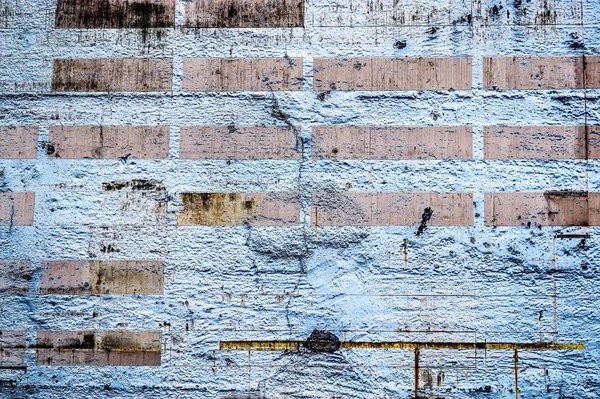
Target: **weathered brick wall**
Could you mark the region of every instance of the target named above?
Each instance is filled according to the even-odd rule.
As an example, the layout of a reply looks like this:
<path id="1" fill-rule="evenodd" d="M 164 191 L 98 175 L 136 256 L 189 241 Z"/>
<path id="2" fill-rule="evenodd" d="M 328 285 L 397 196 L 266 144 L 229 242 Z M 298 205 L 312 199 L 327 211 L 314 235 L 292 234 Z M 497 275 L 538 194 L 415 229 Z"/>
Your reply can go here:
<path id="1" fill-rule="evenodd" d="M 420 396 L 455 398 L 600 398 L 600 295 L 598 291 L 600 203 L 600 2 L 596 0 L 339 0 L 160 0 L 0 0 L 0 397 L 217 398 L 413 398 L 416 379 Z M 331 331 L 344 342 L 477 343 L 474 349 L 420 349 L 415 369 L 415 351 L 404 349 L 340 349 L 334 352 L 224 350 L 219 343 L 238 340 L 304 341 L 314 329 Z M 585 343 L 585 350 L 518 350 L 516 384 L 514 350 L 485 350 L 486 343 Z"/>

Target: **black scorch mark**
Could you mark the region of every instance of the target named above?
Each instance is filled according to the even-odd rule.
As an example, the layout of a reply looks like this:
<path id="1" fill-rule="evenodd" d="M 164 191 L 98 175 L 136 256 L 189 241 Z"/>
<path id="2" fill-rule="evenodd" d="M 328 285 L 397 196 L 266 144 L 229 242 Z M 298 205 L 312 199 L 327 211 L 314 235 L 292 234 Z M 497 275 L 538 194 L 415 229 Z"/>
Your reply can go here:
<path id="1" fill-rule="evenodd" d="M 420 224 L 416 233 L 417 237 L 418 236 L 422 235 L 427 228 L 427 224 L 431 218 L 433 214 L 433 210 L 429 207 L 426 207 L 422 215 L 422 220 Z"/>
<path id="2" fill-rule="evenodd" d="M 302 346 L 312 352 L 321 352 L 332 353 L 340 349 L 341 345 L 340 339 L 334 334 L 330 332 L 314 329 L 310 335 L 302 344 Z"/>

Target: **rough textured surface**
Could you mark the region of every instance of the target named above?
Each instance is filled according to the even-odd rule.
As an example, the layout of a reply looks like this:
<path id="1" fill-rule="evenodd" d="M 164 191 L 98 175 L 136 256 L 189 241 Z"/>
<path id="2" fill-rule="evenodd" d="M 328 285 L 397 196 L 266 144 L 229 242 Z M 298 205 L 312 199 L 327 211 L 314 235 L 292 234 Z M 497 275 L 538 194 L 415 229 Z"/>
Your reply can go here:
<path id="1" fill-rule="evenodd" d="M 39 126 L 37 159 L 0 159 L 0 191 L 36 193 L 33 226 L 0 226 L 0 258 L 32 261 L 28 293 L 2 294 L 0 320 L 3 331 L 22 331 L 12 360 L 28 369 L 0 369 L 0 398 L 93 398 L 407 398 L 414 395 L 414 352 L 402 350 L 341 349 L 335 352 L 219 351 L 220 340 L 249 339 L 294 339 L 304 342 L 315 329 L 336 334 L 341 340 L 514 341 L 584 342 L 586 351 L 519 351 L 519 398 L 594 399 L 600 397 L 599 227 L 589 226 L 485 226 L 485 192 L 542 193 L 553 190 L 600 191 L 599 159 L 484 159 L 484 126 L 600 126 L 600 91 L 593 85 L 575 89 L 494 90 L 484 86 L 483 57 L 597 57 L 600 50 L 600 4 L 597 0 L 539 1 L 488 0 L 306 1 L 304 28 L 186 29 L 185 0 L 175 1 L 174 28 L 102 29 L 56 29 L 56 0 L 0 0 L 0 126 Z M 467 126 L 472 129 L 472 159 L 351 160 L 315 159 L 313 127 Z M 418 210 L 409 226 L 319 226 L 318 233 L 310 219 L 313 193 L 472 192 L 472 226 L 435 226 L 436 209 L 418 236 L 426 206 Z M 471 90 L 342 91 L 312 86 L 315 58 L 471 58 Z M 420 395 L 453 399 L 515 398 L 512 351 L 422 350 L 420 354 Z M 37 332 L 50 331 L 161 331 L 160 366 L 108 367 L 72 367 L 36 364 Z M 164 260 L 164 295 L 39 295 L 44 260 Z M 53 159 L 44 147 L 54 126 L 169 126 L 168 158 L 137 159 L 124 152 L 116 159 Z M 52 91 L 54 59 L 128 59 L 132 58 L 171 59 L 170 87 L 161 92 Z M 298 224 L 288 226 L 226 225 L 178 225 L 183 193 L 270 193 L 299 193 Z M 180 159 L 181 126 L 279 126 L 299 138 L 299 159 Z M 284 58 L 301 59 L 300 90 L 230 91 L 191 92 L 183 89 L 185 59 Z M 598 82 L 598 67 L 586 64 L 586 80 Z M 4 341 L 0 335 L 1 357 L 7 359 Z"/>

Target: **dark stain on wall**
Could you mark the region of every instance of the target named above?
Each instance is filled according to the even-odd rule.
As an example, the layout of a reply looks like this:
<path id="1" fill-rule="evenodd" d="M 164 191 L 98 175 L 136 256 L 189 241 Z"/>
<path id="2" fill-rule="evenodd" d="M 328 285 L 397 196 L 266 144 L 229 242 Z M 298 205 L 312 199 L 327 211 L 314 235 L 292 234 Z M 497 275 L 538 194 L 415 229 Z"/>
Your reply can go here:
<path id="1" fill-rule="evenodd" d="M 422 235 L 427 228 L 427 223 L 431 218 L 433 214 L 433 210 L 429 207 L 426 207 L 422 215 L 422 220 L 420 224 L 416 233 L 417 237 L 418 236 Z"/>
<path id="2" fill-rule="evenodd" d="M 186 7 L 186 26 L 201 28 L 226 28 L 277 27 L 304 27 L 304 0 L 248 0 L 244 1 L 230 0 L 197 0 Z"/>
<path id="3" fill-rule="evenodd" d="M 137 190 L 144 191 L 165 191 L 165 187 L 160 181 L 154 180 L 137 179 L 133 179 L 128 181 L 115 181 L 102 183 L 102 187 L 104 191 L 116 191 L 125 189 L 130 188 L 135 191 Z"/>
<path id="4" fill-rule="evenodd" d="M 135 0 L 131 1 L 107 0 L 88 1 L 84 0 L 58 0 L 54 25 L 58 28 L 139 28 L 144 29 L 174 27 L 174 1 L 165 1 L 158 3 L 152 0 Z"/>
<path id="5" fill-rule="evenodd" d="M 310 335 L 302 344 L 307 350 L 314 352 L 321 352 L 332 353 L 340 349 L 341 343 L 338 337 L 334 334 L 330 332 L 314 329 Z"/>

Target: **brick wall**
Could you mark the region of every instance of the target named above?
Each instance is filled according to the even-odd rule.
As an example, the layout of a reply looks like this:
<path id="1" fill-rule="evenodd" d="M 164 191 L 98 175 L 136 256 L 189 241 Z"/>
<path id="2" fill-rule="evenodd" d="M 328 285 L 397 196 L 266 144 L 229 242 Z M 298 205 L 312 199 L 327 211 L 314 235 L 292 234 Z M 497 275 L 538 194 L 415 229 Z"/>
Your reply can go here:
<path id="1" fill-rule="evenodd" d="M 598 227 L 600 223 L 600 35 L 597 0 L 537 1 L 452 0 L 444 1 L 161 0 L 35 1 L 0 0 L 0 397 L 215 398 L 257 397 L 400 398 L 420 396 L 454 398 L 512 397 L 595 398 L 599 396 Z M 220 350 L 220 342 L 235 340 L 304 341 L 314 329 L 331 331 L 343 341 L 583 343 L 586 350 L 519 351 L 516 382 L 513 351 L 422 349 L 417 369 L 414 351 L 342 348 L 334 353 Z"/>

